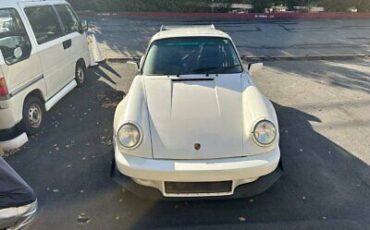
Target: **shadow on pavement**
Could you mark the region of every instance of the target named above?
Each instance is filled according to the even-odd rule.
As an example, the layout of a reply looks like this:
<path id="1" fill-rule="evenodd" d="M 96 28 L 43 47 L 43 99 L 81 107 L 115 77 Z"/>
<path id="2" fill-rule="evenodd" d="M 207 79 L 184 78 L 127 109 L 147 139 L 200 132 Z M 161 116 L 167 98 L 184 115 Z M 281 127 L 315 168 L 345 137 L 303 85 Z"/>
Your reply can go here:
<path id="1" fill-rule="evenodd" d="M 337 61 L 320 61 L 320 65 L 317 64 L 317 62 L 312 62 L 308 61 L 303 65 L 300 66 L 296 65 L 293 71 L 289 66 L 292 62 L 280 62 L 276 64 L 272 62 L 267 63 L 270 67 L 281 70 L 283 72 L 287 72 L 296 74 L 296 76 L 310 78 L 317 81 L 323 81 L 330 85 L 336 86 L 344 88 L 349 89 L 359 90 L 370 94 L 370 69 L 369 60 L 365 59 L 355 59 L 348 63 Z"/>
<path id="2" fill-rule="evenodd" d="M 212 227 L 222 229 L 232 226 L 238 228 L 242 228 L 249 224 L 256 228 L 273 228 L 285 229 L 289 228 L 310 229 L 327 229 L 328 227 L 338 229 L 362 229 L 369 225 L 370 197 L 370 168 L 363 162 L 355 158 L 348 152 L 316 132 L 312 128 L 309 122 L 322 122 L 317 118 L 295 109 L 275 104 L 280 122 L 281 136 L 281 149 L 285 171 L 285 175 L 267 192 L 251 199 L 208 201 L 176 202 L 156 202 L 153 207 L 136 217 L 135 229 L 154 228 L 175 228 Z"/>
<path id="3" fill-rule="evenodd" d="M 34 189 L 39 199 L 39 213 L 31 229 L 95 229 L 196 228 L 243 228 L 250 223 L 255 228 L 311 228 L 360 229 L 370 225 L 370 169 L 366 164 L 355 158 L 348 152 L 313 130 L 310 122 L 321 122 L 318 118 L 295 109 L 275 104 L 281 127 L 281 150 L 284 161 L 285 175 L 267 192 L 251 199 L 181 202 L 163 202 L 142 200 L 121 190 L 110 178 L 110 172 L 112 156 L 112 125 L 115 106 L 125 95 L 116 91 L 107 84 L 99 80 L 100 76 L 91 70 L 85 87 L 74 91 L 65 98 L 48 114 L 49 120 L 43 131 L 35 137 L 18 153 L 6 159 Z M 79 216 L 85 216 L 84 222 L 79 222 Z M 103 106 L 108 102 L 113 102 L 108 106 Z"/>

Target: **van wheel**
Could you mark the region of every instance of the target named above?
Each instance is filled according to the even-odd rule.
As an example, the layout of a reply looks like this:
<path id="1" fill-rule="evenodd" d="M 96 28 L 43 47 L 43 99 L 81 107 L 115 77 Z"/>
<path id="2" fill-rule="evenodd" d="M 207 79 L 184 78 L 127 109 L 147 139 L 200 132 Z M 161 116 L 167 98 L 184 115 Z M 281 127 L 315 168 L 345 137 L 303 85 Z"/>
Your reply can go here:
<path id="1" fill-rule="evenodd" d="M 42 101 L 37 97 L 31 96 L 26 99 L 26 100 L 23 107 L 23 120 L 24 128 L 27 134 L 29 135 L 33 135 L 37 133 L 41 128 L 43 123 L 45 112 L 45 110 Z"/>
<path id="2" fill-rule="evenodd" d="M 83 85 L 85 81 L 85 78 L 86 70 L 84 65 L 81 61 L 77 63 L 75 73 L 75 79 L 77 83 L 78 88 L 79 87 L 83 87 L 81 86 Z"/>

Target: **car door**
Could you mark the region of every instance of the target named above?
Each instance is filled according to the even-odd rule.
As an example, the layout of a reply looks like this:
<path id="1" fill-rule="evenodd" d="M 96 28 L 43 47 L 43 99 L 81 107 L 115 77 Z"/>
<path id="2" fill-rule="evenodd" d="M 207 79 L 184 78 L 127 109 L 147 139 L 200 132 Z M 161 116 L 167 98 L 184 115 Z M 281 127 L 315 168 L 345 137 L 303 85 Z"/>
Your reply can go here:
<path id="1" fill-rule="evenodd" d="M 26 16 L 33 31 L 33 34 L 37 44 L 40 58 L 43 70 L 43 75 L 45 79 L 48 99 L 54 95 L 59 91 L 67 84 L 70 77 L 69 64 L 67 60 L 67 55 L 65 47 L 62 45 L 65 39 L 62 28 L 57 15 L 53 7 L 47 4 L 42 5 L 38 5 L 34 2 L 22 2 L 21 5 L 23 8 Z"/>
<path id="2" fill-rule="evenodd" d="M 55 4 L 54 7 L 59 16 L 59 17 L 64 29 L 65 37 L 64 41 L 65 41 L 66 54 L 68 57 L 69 66 L 69 70 L 70 76 L 74 77 L 74 73 L 77 61 L 82 58 L 88 49 L 87 45 L 87 41 L 82 30 L 80 22 L 78 18 L 70 6 L 66 4 Z"/>

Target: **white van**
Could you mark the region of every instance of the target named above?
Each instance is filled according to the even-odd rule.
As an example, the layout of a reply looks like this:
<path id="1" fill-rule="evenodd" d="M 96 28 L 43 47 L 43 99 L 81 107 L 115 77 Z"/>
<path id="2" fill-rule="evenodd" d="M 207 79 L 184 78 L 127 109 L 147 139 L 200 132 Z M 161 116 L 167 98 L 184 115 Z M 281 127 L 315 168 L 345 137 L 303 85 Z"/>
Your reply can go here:
<path id="1" fill-rule="evenodd" d="M 19 147 L 28 141 L 28 136 L 36 133 L 42 126 L 46 111 L 50 110 L 58 101 L 76 87 L 83 85 L 86 67 L 90 66 L 90 57 L 86 35 L 87 23 L 82 23 L 72 8 L 66 1 L 58 0 L 43 1 L 39 0 L 0 0 L 0 147 L 6 150 Z"/>

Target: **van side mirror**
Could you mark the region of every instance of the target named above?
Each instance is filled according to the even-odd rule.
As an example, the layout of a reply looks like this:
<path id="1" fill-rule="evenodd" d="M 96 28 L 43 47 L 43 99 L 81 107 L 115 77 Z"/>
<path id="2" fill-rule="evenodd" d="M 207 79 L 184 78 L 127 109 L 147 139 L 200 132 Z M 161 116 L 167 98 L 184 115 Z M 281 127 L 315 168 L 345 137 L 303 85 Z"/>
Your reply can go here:
<path id="1" fill-rule="evenodd" d="M 0 48 L 0 65 L 1 65 L 5 64 L 5 60 L 2 52 Z"/>
<path id="2" fill-rule="evenodd" d="M 263 69 L 263 65 L 264 67 L 263 63 L 252 63 L 254 64 L 249 64 L 248 69 L 250 75 L 251 73 L 251 75 Z"/>
<path id="3" fill-rule="evenodd" d="M 81 23 L 80 28 L 81 26 L 81 32 L 87 32 L 89 27 L 88 22 L 87 20 L 83 20 Z"/>

